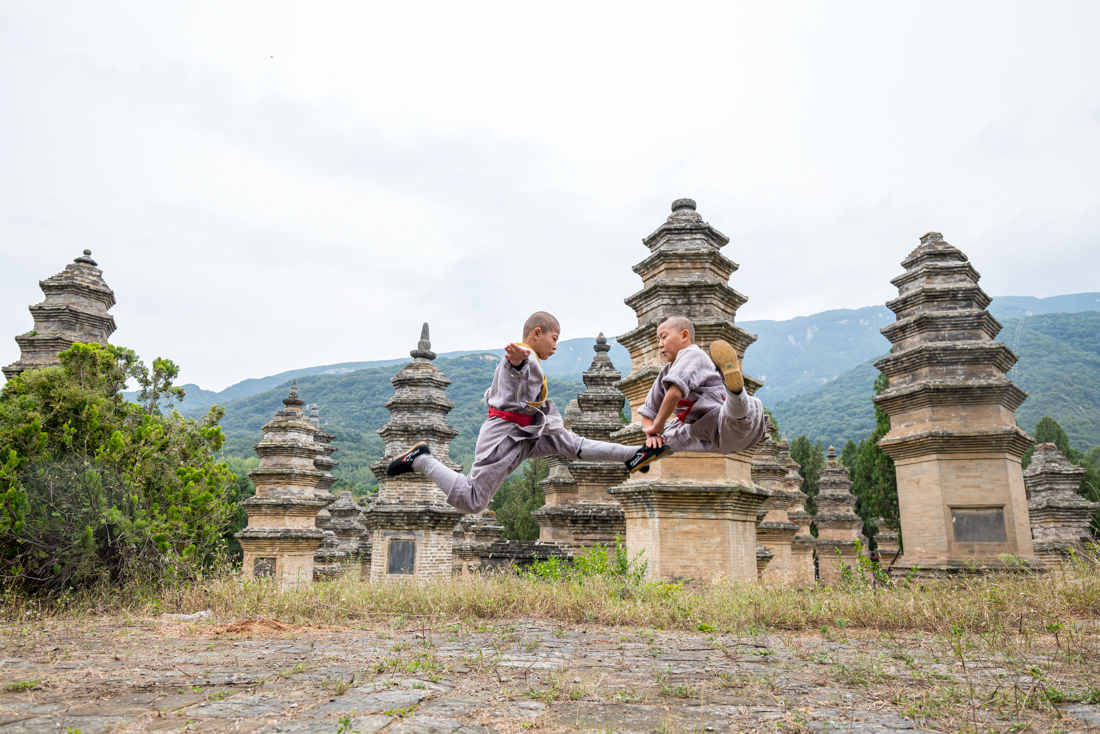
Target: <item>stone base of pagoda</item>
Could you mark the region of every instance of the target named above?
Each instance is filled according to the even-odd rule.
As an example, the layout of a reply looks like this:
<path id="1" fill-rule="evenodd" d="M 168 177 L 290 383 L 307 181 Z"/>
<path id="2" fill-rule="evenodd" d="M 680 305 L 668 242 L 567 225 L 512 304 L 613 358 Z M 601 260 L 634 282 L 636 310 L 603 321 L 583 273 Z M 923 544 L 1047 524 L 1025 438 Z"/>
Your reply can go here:
<path id="1" fill-rule="evenodd" d="M 814 556 L 816 548 L 816 539 L 809 535 L 796 535 L 791 541 L 791 556 L 789 582 L 795 584 L 811 584 L 816 583 L 816 568 Z"/>
<path id="2" fill-rule="evenodd" d="M 766 547 L 762 545 L 758 545 L 756 549 L 757 580 L 763 580 L 767 569 L 774 558 L 774 553 Z"/>
<path id="3" fill-rule="evenodd" d="M 665 581 L 706 580 L 721 578 L 750 582 L 757 581 L 756 519 L 759 508 L 770 495 L 765 489 L 751 484 L 646 481 L 630 481 L 608 491 L 623 505 L 626 528 L 626 548 L 632 559 L 641 555 L 648 563 L 648 575 L 651 580 Z M 716 460 L 724 461 L 726 457 L 715 456 Z"/>
<path id="4" fill-rule="evenodd" d="M 903 554 L 889 569 L 890 578 L 935 578 L 978 575 L 990 573 L 1042 573 L 1049 570 L 1049 566 L 1040 559 L 1023 559 L 1007 556 L 1003 559 L 994 558 L 954 559 L 913 558 Z"/>
<path id="5" fill-rule="evenodd" d="M 245 528 L 236 535 L 244 553 L 241 577 L 246 580 L 270 580 L 276 582 L 281 590 L 288 590 L 304 584 L 312 583 L 314 576 L 314 554 L 322 543 L 324 532 L 315 528 Z"/>
<path id="6" fill-rule="evenodd" d="M 563 543 L 580 547 L 590 547 L 600 545 L 614 548 L 617 538 L 625 537 L 626 531 L 625 515 L 622 506 L 617 503 L 600 504 L 578 503 L 548 505 L 530 513 L 540 526 L 539 542 L 550 542 Z"/>
<path id="7" fill-rule="evenodd" d="M 818 580 L 822 583 L 829 584 L 836 583 L 842 580 L 842 565 L 856 573 L 858 558 L 855 540 L 835 540 L 823 539 L 819 537 L 816 544 L 816 548 L 818 560 Z M 840 557 L 836 554 L 839 549 Z"/>
<path id="8" fill-rule="evenodd" d="M 886 568 L 897 559 L 900 559 L 900 536 L 897 532 L 881 526 L 874 538 L 876 545 L 876 552 L 878 556 L 880 566 Z"/>
<path id="9" fill-rule="evenodd" d="M 462 514 L 447 505 L 431 503 L 378 503 L 372 505 L 366 516 L 371 535 L 371 554 L 370 577 L 371 582 L 414 580 L 419 582 L 449 578 L 452 574 L 454 535 L 455 528 L 462 518 Z"/>
<path id="10" fill-rule="evenodd" d="M 452 576 L 469 576 L 479 574 L 482 566 L 482 555 L 487 552 L 492 543 L 463 543 L 454 545 L 452 552 Z"/>
<path id="11" fill-rule="evenodd" d="M 571 562 L 577 549 L 567 545 L 556 543 L 545 543 L 537 541 L 499 540 L 483 549 L 481 559 L 481 573 L 508 573 L 523 569 L 537 562 L 546 562 L 552 557 L 566 563 Z"/>
<path id="12" fill-rule="evenodd" d="M 792 580 L 794 573 L 792 557 L 792 542 L 799 529 L 798 525 L 793 523 L 764 521 L 758 524 L 756 528 L 757 542 L 769 550 L 772 554 L 772 558 L 761 578 L 769 581 L 786 582 Z"/>
<path id="13" fill-rule="evenodd" d="M 345 574 L 349 569 L 349 554 L 340 548 L 339 540 L 331 530 L 325 530 L 321 546 L 314 554 L 314 560 L 313 577 L 314 581 L 322 581 L 333 580 Z"/>
<path id="14" fill-rule="evenodd" d="M 932 564 L 946 568 L 965 567 L 974 563 L 996 565 L 1001 555 L 1013 555 L 1023 559 L 1034 559 L 1032 536 L 1020 459 L 1003 452 L 980 452 L 981 443 L 990 443 L 985 437 L 953 433 L 944 435 L 958 439 L 959 452 L 949 452 L 937 443 L 937 452 L 919 456 L 897 456 L 910 448 L 900 441 L 882 447 L 895 457 L 900 519 L 907 557 L 922 565 Z"/>

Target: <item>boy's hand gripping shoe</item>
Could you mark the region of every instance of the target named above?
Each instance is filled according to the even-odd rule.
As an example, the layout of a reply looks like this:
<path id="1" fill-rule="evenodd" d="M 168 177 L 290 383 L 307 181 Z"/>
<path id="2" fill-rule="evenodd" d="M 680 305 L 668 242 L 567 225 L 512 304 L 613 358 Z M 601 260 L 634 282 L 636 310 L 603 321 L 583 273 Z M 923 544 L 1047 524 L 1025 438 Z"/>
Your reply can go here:
<path id="1" fill-rule="evenodd" d="M 386 473 L 387 477 L 394 477 L 414 470 L 413 461 L 418 457 L 422 455 L 430 455 L 431 453 L 427 443 L 421 442 L 415 445 L 406 452 L 392 460 L 387 466 Z"/>
<path id="2" fill-rule="evenodd" d="M 649 464 L 670 451 L 669 446 L 666 444 L 658 448 L 650 448 L 643 445 L 637 451 L 633 457 L 624 463 L 631 474 L 638 471 L 646 474 L 649 470 Z"/>

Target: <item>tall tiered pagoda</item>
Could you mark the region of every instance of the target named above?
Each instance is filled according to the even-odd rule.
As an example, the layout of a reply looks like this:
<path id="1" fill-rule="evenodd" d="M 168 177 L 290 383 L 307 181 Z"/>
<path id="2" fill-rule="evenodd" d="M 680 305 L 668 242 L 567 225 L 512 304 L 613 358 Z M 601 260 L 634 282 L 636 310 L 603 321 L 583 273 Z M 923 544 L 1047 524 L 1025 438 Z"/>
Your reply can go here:
<path id="1" fill-rule="evenodd" d="M 841 576 L 840 563 L 854 570 L 857 564 L 856 541 L 864 542 L 862 532 L 863 522 L 853 510 L 856 500 L 851 491 L 852 483 L 847 469 L 839 464 L 834 447 L 829 446 L 825 468 L 821 470 L 818 482 L 818 493 L 814 500 L 819 510 L 813 519 L 818 531 L 816 542 L 819 579 L 825 583 L 838 581 Z"/>
<path id="2" fill-rule="evenodd" d="M 283 399 L 284 406 L 263 429 L 264 439 L 253 448 L 261 460 L 250 476 L 256 488 L 255 495 L 241 503 L 248 516 L 248 525 L 236 535 L 244 552 L 242 575 L 245 579 L 273 579 L 284 589 L 312 582 L 314 575 L 314 554 L 322 544 L 323 531 L 314 525 L 317 512 L 332 500 L 319 498 L 315 489 L 325 474 L 314 466 L 314 461 L 324 450 L 313 440 L 317 430 L 301 410 L 304 401 L 300 399 L 295 380 L 287 398 Z"/>
<path id="3" fill-rule="evenodd" d="M 757 579 L 756 513 L 770 493 L 751 481 L 751 458 L 747 453 L 729 454 L 684 453 L 671 455 L 651 464 L 649 473 L 636 473 L 625 483 L 609 491 L 624 506 L 627 550 L 632 556 L 645 551 L 651 577 L 658 579 L 708 579 L 718 576 L 752 582 Z M 665 316 L 681 314 L 693 320 L 697 344 L 706 349 L 715 339 L 724 339 L 742 356 L 755 337 L 734 324 L 736 311 L 747 299 L 727 284 L 737 265 L 719 252 L 729 238 L 702 220 L 692 199 L 677 199 L 666 222 L 642 241 L 651 254 L 632 269 L 643 279 L 643 289 L 625 300 L 637 313 L 638 326 L 617 340 L 630 351 L 633 372 L 617 384 L 630 403 L 632 424 L 614 434 L 614 440 L 628 446 L 644 442 L 638 411 L 664 362 L 657 348 L 656 327 Z M 762 384 L 746 375 L 746 388 L 752 392 Z"/>
<path id="4" fill-rule="evenodd" d="M 540 542 L 560 542 L 579 547 L 596 545 L 613 546 L 617 536 L 626 535 L 622 506 L 607 493 L 608 488 L 623 483 L 629 474 L 622 462 L 568 461 L 560 457 L 552 457 L 551 474 L 540 483 L 546 495 L 546 505 L 531 514 L 540 525 Z M 594 346 L 595 356 L 588 370 L 582 374 L 586 390 L 579 394 L 576 401 L 578 412 L 570 415 L 570 429 L 581 436 L 593 440 L 608 441 L 613 433 L 624 427 L 620 415 L 625 402 L 624 395 L 613 386 L 622 377 L 609 358 L 610 344 L 601 332 Z"/>
<path id="5" fill-rule="evenodd" d="M 915 567 L 928 574 L 1019 568 L 1018 560 L 1002 560 L 1008 553 L 1026 562 L 1035 559 L 1020 460 L 1033 440 L 1016 425 L 1015 411 L 1027 396 L 1005 375 L 1018 358 L 1006 344 L 993 340 L 1002 326 L 986 309 L 992 299 L 978 286 L 979 274 L 961 251 L 945 241 L 941 234 L 932 231 L 921 238 L 919 246 L 901 263 L 906 272 L 891 281 L 900 291 L 897 298 L 887 303 L 898 319 L 881 330 L 893 345 L 893 352 L 874 364 L 889 378 L 889 387 L 873 399 L 890 417 L 891 430 L 878 443 L 896 464 L 901 529 L 905 550 L 893 568 L 902 574 Z"/>
<path id="6" fill-rule="evenodd" d="M 814 583 L 816 579 L 816 568 L 814 556 L 816 549 L 816 538 L 812 535 L 811 526 L 813 518 L 805 509 L 805 504 L 809 497 L 801 490 L 802 478 L 799 472 L 800 466 L 790 455 L 790 446 L 785 436 L 777 442 L 779 453 L 778 463 L 785 468 L 784 487 L 793 497 L 792 502 L 787 511 L 788 520 L 797 525 L 798 529 L 791 541 L 791 566 L 790 581 L 797 583 Z"/>
<path id="7" fill-rule="evenodd" d="M 105 346 L 116 328 L 114 318 L 107 312 L 115 303 L 114 293 L 104 281 L 90 250 L 85 249 L 81 257 L 77 258 L 61 272 L 39 283 L 46 300 L 29 308 L 35 324 L 32 330 L 15 338 L 21 352 L 20 360 L 2 369 L 7 379 L 11 379 L 26 370 L 58 364 L 58 354 L 77 343 L 94 343 Z"/>
<path id="8" fill-rule="evenodd" d="M 427 477 L 417 472 L 410 472 L 397 477 L 387 477 L 386 468 L 390 461 L 421 441 L 427 442 L 434 457 L 457 472 L 462 468 L 449 457 L 449 445 L 458 433 L 445 420 L 454 405 L 446 396 L 446 389 L 452 382 L 433 362 L 437 356 L 431 349 L 428 324 L 424 323 L 418 347 L 409 353 L 414 358 L 391 379 L 396 394 L 384 404 L 391 415 L 390 421 L 379 430 L 385 446 L 383 459 L 370 467 L 378 479 L 378 491 L 364 518 L 371 532 L 372 549 L 370 577 L 372 581 L 415 579 L 419 581 L 450 577 L 453 563 L 453 531 L 463 515 L 446 503 L 445 494 Z"/>
<path id="9" fill-rule="evenodd" d="M 772 556 L 763 573 L 761 578 L 783 582 L 794 580 L 795 572 L 792 556 L 792 543 L 800 525 L 789 520 L 789 511 L 796 505 L 801 505 L 802 493 L 797 490 L 800 482 L 790 486 L 789 467 L 780 460 L 780 445 L 774 440 L 778 428 L 769 417 L 766 437 L 751 452 L 753 481 L 773 493 L 760 508 L 756 530 L 757 542 L 771 552 Z"/>

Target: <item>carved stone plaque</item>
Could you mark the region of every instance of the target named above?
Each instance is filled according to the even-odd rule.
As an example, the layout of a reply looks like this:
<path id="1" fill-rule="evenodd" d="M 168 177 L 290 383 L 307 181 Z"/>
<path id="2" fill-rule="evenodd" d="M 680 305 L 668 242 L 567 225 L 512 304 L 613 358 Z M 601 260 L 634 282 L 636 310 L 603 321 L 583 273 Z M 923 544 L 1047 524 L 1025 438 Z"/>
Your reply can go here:
<path id="1" fill-rule="evenodd" d="M 273 557 L 258 557 L 254 559 L 254 577 L 258 579 L 265 578 L 274 578 L 276 567 L 276 559 Z"/>
<path id="2" fill-rule="evenodd" d="M 388 568 L 388 574 L 414 574 L 416 541 L 408 540 L 392 540 L 389 545 Z"/>
<path id="3" fill-rule="evenodd" d="M 995 508 L 951 508 L 955 542 L 960 543 L 1007 543 L 1007 538 L 1003 507 Z"/>

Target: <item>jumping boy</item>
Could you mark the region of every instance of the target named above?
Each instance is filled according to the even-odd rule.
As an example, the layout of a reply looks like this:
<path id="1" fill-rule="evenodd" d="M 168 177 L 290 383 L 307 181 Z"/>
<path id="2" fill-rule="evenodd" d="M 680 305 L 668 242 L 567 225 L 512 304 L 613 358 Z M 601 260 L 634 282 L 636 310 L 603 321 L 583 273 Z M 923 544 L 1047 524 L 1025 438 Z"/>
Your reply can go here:
<path id="1" fill-rule="evenodd" d="M 744 381 L 737 355 L 732 346 L 722 340 L 711 342 L 709 355 L 694 343 L 695 331 L 692 322 L 684 316 L 669 316 L 658 325 L 657 336 L 660 353 L 668 363 L 656 377 L 643 407 L 639 409 L 648 448 L 666 448 L 676 451 L 735 453 L 752 447 L 765 437 L 767 420 L 761 402 L 744 391 Z M 666 422 L 674 416 L 676 420 L 666 426 Z"/>
<path id="2" fill-rule="evenodd" d="M 550 313 L 538 312 L 527 319 L 523 328 L 524 342 L 508 344 L 495 372 L 492 384 L 484 395 L 490 416 L 482 426 L 476 443 L 474 463 L 468 476 L 455 472 L 433 457 L 426 443 L 419 443 L 389 463 L 386 476 L 396 476 L 414 470 L 429 477 L 447 496 L 448 503 L 464 513 L 476 513 L 486 508 L 507 477 L 526 459 L 557 455 L 583 461 L 621 461 L 633 472 L 670 450 L 661 446 L 629 447 L 585 438 L 564 429 L 562 418 L 555 404 L 547 395 L 547 383 L 540 363 L 554 354 L 560 331 L 559 322 Z"/>

